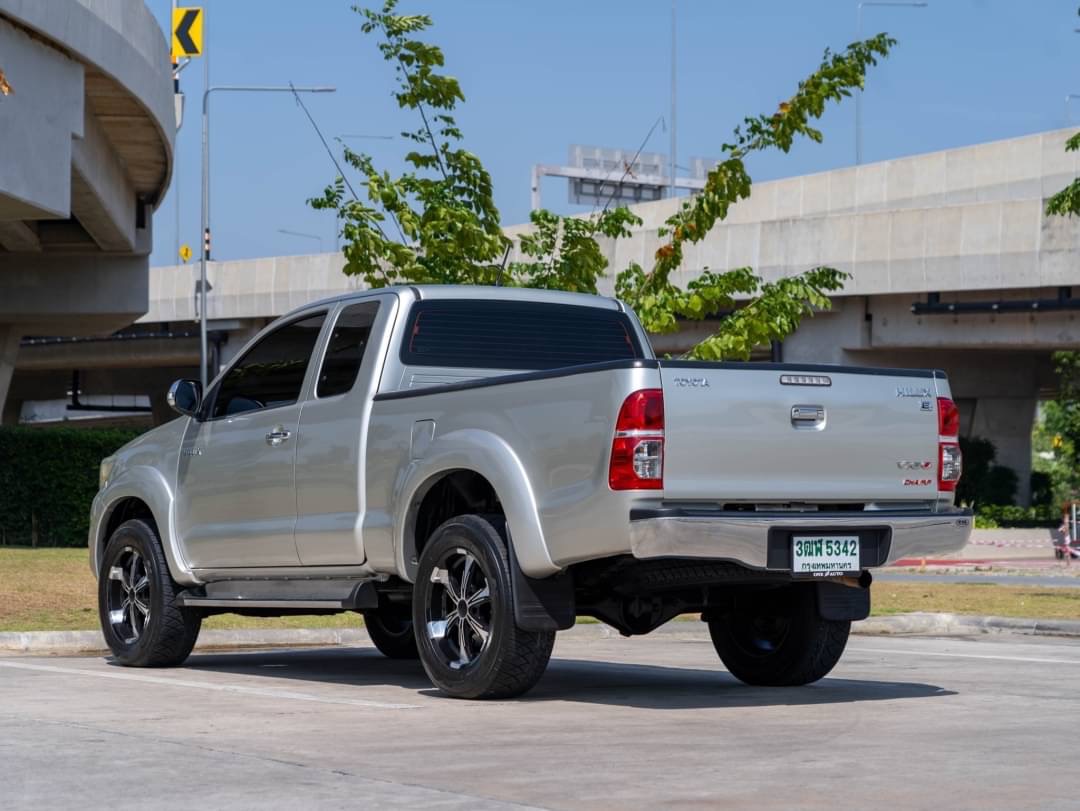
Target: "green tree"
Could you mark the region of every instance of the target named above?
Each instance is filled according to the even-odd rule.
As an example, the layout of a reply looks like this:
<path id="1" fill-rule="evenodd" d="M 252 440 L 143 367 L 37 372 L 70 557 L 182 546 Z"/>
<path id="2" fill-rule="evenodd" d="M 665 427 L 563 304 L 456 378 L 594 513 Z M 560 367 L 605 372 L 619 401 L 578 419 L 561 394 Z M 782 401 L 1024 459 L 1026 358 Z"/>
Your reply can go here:
<path id="1" fill-rule="evenodd" d="M 1080 351 L 1061 351 L 1054 354 L 1054 361 L 1059 383 L 1056 399 L 1045 405 L 1041 430 L 1050 438 L 1052 459 L 1060 464 L 1050 464 L 1047 472 L 1054 478 L 1054 493 L 1061 500 L 1080 498 Z M 1066 187 L 1049 198 L 1045 207 L 1046 215 L 1069 216 L 1080 215 L 1080 178 L 1076 178 Z M 1066 140 L 1066 151 L 1080 151 L 1080 132 Z M 1038 440 L 1040 428 L 1035 433 Z"/>
<path id="2" fill-rule="evenodd" d="M 520 260 L 506 264 L 513 243 L 503 233 L 489 175 L 480 160 L 461 146 L 464 137 L 452 114 L 464 96 L 456 79 L 442 73 L 445 58 L 440 48 L 418 38 L 432 23 L 430 16 L 397 14 L 397 0 L 386 0 L 381 10 L 353 7 L 363 17 L 362 32 L 378 36 L 381 56 L 394 68 L 397 105 L 417 113 L 418 128 L 401 134 L 413 144 L 405 159 L 409 169 L 395 177 L 377 168 L 371 157 L 344 147 L 345 162 L 359 174 L 362 196 L 341 176 L 309 203 L 317 209 L 333 210 L 340 220 L 347 274 L 360 275 L 372 288 L 398 283 L 498 284 L 594 293 L 609 264 L 598 240 L 626 238 L 642 221 L 625 207 L 607 208 L 587 216 L 565 217 L 543 210 L 531 213 L 532 232 L 519 237 Z M 660 232 L 663 240 L 648 271 L 634 262 L 616 275 L 616 294 L 634 308 L 646 329 L 655 334 L 676 331 L 680 320 L 723 316 L 714 332 L 692 349 L 690 357 L 705 359 L 747 359 L 754 347 L 787 337 L 807 314 L 830 307 L 829 294 L 841 289 L 849 274 L 819 266 L 796 276 L 767 283 L 748 267 L 717 271 L 707 269 L 681 289 L 670 277 L 683 261 L 685 245 L 700 242 L 737 202 L 750 196 L 752 182 L 744 161 L 750 154 L 772 148 L 788 152 L 799 137 L 821 142 L 823 134 L 811 125 L 831 102 L 838 102 L 863 86 L 866 70 L 888 54 L 895 41 L 881 33 L 835 54 L 827 50 L 821 63 L 773 113 L 744 119 L 699 193 L 685 200 Z"/>

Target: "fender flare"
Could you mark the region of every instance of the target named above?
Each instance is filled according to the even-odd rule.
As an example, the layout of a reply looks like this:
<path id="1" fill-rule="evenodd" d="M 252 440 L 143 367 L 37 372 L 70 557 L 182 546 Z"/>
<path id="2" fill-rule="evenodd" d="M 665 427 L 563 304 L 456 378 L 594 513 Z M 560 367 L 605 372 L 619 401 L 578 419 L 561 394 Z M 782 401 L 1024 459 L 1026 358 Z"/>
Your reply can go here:
<path id="1" fill-rule="evenodd" d="M 558 573 L 561 569 L 553 563 L 549 555 L 532 487 L 523 465 L 508 443 L 493 433 L 479 429 L 463 429 L 440 436 L 429 445 L 421 459 L 413 461 L 406 470 L 395 497 L 394 524 L 394 545 L 398 571 L 409 581 L 415 580 L 416 566 L 412 561 L 415 544 L 412 536 L 420 503 L 429 490 L 443 475 L 458 470 L 469 470 L 483 476 L 494 488 L 503 507 L 515 557 L 524 573 L 535 578 L 543 578 Z"/>
<path id="2" fill-rule="evenodd" d="M 96 575 L 98 554 L 108 540 L 104 534 L 112 513 L 120 502 L 129 498 L 137 499 L 147 504 L 154 518 L 170 572 L 174 580 L 183 585 L 198 585 L 201 581 L 194 575 L 179 546 L 174 529 L 174 492 L 162 472 L 150 466 L 138 465 L 123 469 L 114 481 L 109 482 L 108 487 L 95 498 L 91 518 L 91 536 L 94 542 L 91 552 Z"/>

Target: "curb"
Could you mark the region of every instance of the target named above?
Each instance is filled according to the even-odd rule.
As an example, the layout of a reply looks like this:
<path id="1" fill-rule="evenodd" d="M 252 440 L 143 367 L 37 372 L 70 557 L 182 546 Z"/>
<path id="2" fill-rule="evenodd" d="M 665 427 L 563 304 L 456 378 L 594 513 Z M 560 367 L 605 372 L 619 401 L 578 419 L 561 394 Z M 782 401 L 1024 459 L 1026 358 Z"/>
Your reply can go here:
<path id="1" fill-rule="evenodd" d="M 870 636 L 970 636 L 994 634 L 1080 638 L 1080 621 L 1041 619 L 1025 619 L 918 612 L 891 616 L 874 617 L 852 624 L 852 634 Z M 371 644 L 367 633 L 361 629 L 251 629 L 247 630 L 206 630 L 201 633 L 195 650 L 202 651 L 272 648 L 331 647 Z M 0 653 L 53 654 L 72 654 L 109 653 L 101 631 L 47 631 L 43 632 L 0 632 Z M 580 623 L 559 635 L 572 639 L 621 638 L 617 630 L 600 623 Z M 708 639 L 708 633 L 697 621 L 674 621 L 654 632 L 691 639 Z"/>
<path id="2" fill-rule="evenodd" d="M 1045 619 L 1030 619 L 917 612 L 892 616 L 872 617 L 853 625 L 851 633 L 864 635 L 970 636 L 984 634 L 1011 634 L 1033 636 L 1080 637 L 1080 621 Z"/>

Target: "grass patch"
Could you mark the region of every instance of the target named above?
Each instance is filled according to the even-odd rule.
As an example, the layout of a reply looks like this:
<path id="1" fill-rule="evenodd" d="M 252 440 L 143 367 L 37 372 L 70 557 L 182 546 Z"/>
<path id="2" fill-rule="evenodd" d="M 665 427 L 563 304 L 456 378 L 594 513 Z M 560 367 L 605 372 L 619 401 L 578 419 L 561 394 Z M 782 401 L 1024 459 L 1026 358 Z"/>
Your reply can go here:
<path id="1" fill-rule="evenodd" d="M 1080 620 L 1080 588 L 1011 586 L 992 583 L 965 584 L 902 583 L 879 580 L 872 587 L 872 615 L 881 616 L 920 611 L 1027 618 Z"/>
<path id="2" fill-rule="evenodd" d="M 0 547 L 0 631 L 91 630 L 99 628 L 96 582 L 89 569 L 88 552 L 85 548 L 61 548 L 33 549 L 18 547 Z M 362 627 L 361 619 L 355 612 L 328 616 L 298 616 L 275 618 L 244 617 L 231 614 L 216 615 L 207 619 L 203 627 L 217 629 L 274 628 L 333 628 Z"/>
<path id="3" fill-rule="evenodd" d="M 89 570 L 87 549 L 32 549 L 16 547 L 0 547 L 0 631 L 89 630 L 97 628 L 96 583 Z M 943 584 L 878 581 L 873 588 L 873 614 L 878 616 L 920 611 L 978 614 L 1021 618 L 1080 619 L 1080 589 L 1009 586 L 994 584 Z M 221 629 L 262 628 L 337 628 L 360 627 L 362 621 L 354 612 L 339 615 L 268 618 L 243 617 L 230 614 L 212 616 L 203 627 Z"/>

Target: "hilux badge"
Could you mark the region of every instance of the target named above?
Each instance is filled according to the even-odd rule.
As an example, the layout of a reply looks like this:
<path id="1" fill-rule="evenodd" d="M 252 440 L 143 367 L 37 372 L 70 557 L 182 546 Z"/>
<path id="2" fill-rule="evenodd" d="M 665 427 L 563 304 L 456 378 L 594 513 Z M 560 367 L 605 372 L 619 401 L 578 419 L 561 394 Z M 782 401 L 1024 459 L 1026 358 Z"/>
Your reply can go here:
<path id="1" fill-rule="evenodd" d="M 925 387 L 903 386 L 896 386 L 896 397 L 901 398 L 909 397 L 912 398 L 929 398 L 931 394 L 930 390 Z"/>

